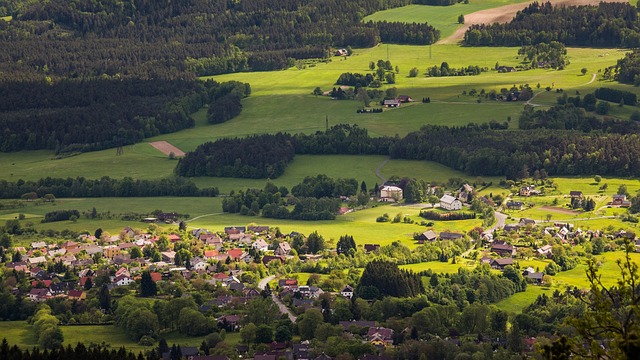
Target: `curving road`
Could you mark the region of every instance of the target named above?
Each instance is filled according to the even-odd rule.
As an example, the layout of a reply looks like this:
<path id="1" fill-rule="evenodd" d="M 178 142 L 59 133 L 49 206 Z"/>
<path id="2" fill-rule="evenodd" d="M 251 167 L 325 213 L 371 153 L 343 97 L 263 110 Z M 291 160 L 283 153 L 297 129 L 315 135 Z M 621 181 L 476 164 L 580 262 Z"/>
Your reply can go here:
<path id="1" fill-rule="evenodd" d="M 272 299 L 279 309 L 281 313 L 287 315 L 289 319 L 292 323 L 296 322 L 297 318 L 281 301 L 276 295 L 272 293 Z M 274 279 L 275 279 L 275 275 L 271 275 L 260 280 L 257 287 L 261 290 L 264 290 L 267 284 Z"/>
<path id="2" fill-rule="evenodd" d="M 384 185 L 386 182 L 386 178 L 385 178 L 381 175 L 380 170 L 386 165 L 389 160 L 389 158 L 387 158 L 375 169 L 375 173 L 377 177 L 381 180 L 381 185 Z"/>

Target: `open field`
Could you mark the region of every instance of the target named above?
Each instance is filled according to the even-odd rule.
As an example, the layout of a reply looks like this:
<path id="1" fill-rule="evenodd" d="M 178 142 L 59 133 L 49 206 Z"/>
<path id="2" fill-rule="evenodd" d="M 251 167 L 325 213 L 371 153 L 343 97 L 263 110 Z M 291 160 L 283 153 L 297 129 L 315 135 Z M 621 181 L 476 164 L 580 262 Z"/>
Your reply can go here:
<path id="1" fill-rule="evenodd" d="M 442 32 L 440 38 L 443 39 L 453 34 L 455 30 L 462 26 L 457 22 L 459 14 L 467 15 L 482 10 L 489 9 L 522 2 L 527 3 L 531 1 L 527 0 L 484 0 L 482 1 L 470 1 L 467 5 L 462 2 L 449 6 L 410 5 L 402 7 L 390 9 L 378 12 L 368 16 L 363 19 L 364 22 L 373 21 L 379 21 L 415 23 L 427 23 Z M 467 22 L 466 16 L 464 21 Z"/>
<path id="2" fill-rule="evenodd" d="M 152 347 L 142 346 L 127 338 L 123 331 L 115 325 L 87 325 L 85 326 L 60 326 L 65 338 L 63 345 L 69 344 L 74 346 L 79 342 L 83 342 L 87 347 L 92 343 L 101 344 L 103 341 L 115 349 L 125 346 L 127 350 L 136 353 L 146 351 Z M 23 348 L 31 348 L 37 346 L 37 343 L 33 336 L 31 326 L 25 321 L 0 321 L 0 338 L 7 338 L 10 345 L 17 345 Z M 165 334 L 164 337 L 169 345 L 174 344 L 179 344 L 182 346 L 199 346 L 205 337 L 187 337 L 173 331 L 173 333 Z M 234 346 L 239 340 L 239 333 L 231 333 L 226 336 L 225 341 Z"/>
<path id="3" fill-rule="evenodd" d="M 184 151 L 194 150 L 201 143 L 224 137 L 281 131 L 309 133 L 325 129 L 325 119 L 328 115 L 330 125 L 341 123 L 357 124 L 368 129 L 371 135 L 404 135 L 426 124 L 463 125 L 472 122 L 505 121 L 511 117 L 510 127 L 515 128 L 523 103 L 483 102 L 477 103 L 475 97 L 462 95 L 462 91 L 499 89 L 521 84 L 541 85 L 540 95 L 535 98 L 536 103 L 552 105 L 558 95 L 555 91 L 547 92 L 541 89 L 547 86 L 564 89 L 571 95 L 577 90 L 584 93 L 603 85 L 614 86 L 611 82 L 602 83 L 598 80 L 588 85 L 590 78 L 580 75 L 580 68 L 587 67 L 590 73 L 614 64 L 625 52 L 613 49 L 594 49 L 570 48 L 567 53 L 572 64 L 562 71 L 540 69 L 522 72 L 501 74 L 491 71 L 478 76 L 430 78 L 422 76 L 410 78 L 406 75 L 413 66 L 425 71 L 426 67 L 448 62 L 451 67 L 477 65 L 493 68 L 495 64 L 518 65 L 517 48 L 495 47 L 489 52 L 484 48 L 468 48 L 451 45 L 419 46 L 382 45 L 368 49 L 358 49 L 346 60 L 338 59 L 302 69 L 292 68 L 284 71 L 228 74 L 214 77 L 217 81 L 236 80 L 250 82 L 253 94 L 243 101 L 244 109 L 240 116 L 223 124 L 210 125 L 206 121 L 206 108 L 193 115 L 197 122 L 194 128 L 150 138 L 149 142 L 166 141 Z M 53 151 L 32 151 L 0 154 L 0 180 L 36 179 L 46 176 L 56 177 L 79 176 L 98 178 L 105 176 L 120 178 L 127 176 L 143 179 L 153 179 L 171 176 L 176 163 L 145 143 L 123 147 L 124 154 L 117 157 L 115 149 L 92 152 L 55 160 Z M 356 114 L 355 110 L 362 105 L 357 101 L 335 101 L 325 97 L 316 97 L 310 94 L 316 85 L 329 90 L 342 72 L 368 72 L 368 62 L 387 58 L 387 52 L 392 63 L 401 69 L 395 85 L 400 92 L 416 98 L 431 97 L 431 104 L 416 103 L 379 114 Z M 243 180 L 198 180 L 198 185 L 218 186 L 222 189 L 246 187 Z M 626 117 L 635 109 L 627 106 L 622 109 L 614 108 Z M 639 89 L 626 85 L 615 85 L 615 87 L 639 93 Z"/>

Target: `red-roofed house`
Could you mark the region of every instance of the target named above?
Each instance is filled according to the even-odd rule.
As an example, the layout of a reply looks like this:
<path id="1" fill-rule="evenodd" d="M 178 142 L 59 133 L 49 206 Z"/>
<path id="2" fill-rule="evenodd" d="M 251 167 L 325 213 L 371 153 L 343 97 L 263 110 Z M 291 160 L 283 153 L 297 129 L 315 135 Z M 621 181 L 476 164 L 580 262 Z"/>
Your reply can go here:
<path id="1" fill-rule="evenodd" d="M 227 253 L 231 258 L 233 260 L 237 260 L 241 259 L 243 252 L 243 250 L 239 248 L 235 248 L 228 251 Z"/>
<path id="2" fill-rule="evenodd" d="M 162 278 L 162 274 L 158 272 L 150 272 L 150 274 L 151 278 L 154 283 L 160 281 Z"/>
<path id="3" fill-rule="evenodd" d="M 169 241 L 173 243 L 181 240 L 181 237 L 179 235 L 175 234 L 169 234 L 168 237 Z"/>
<path id="4" fill-rule="evenodd" d="M 80 290 L 69 290 L 68 294 L 68 298 L 72 300 L 77 300 L 81 301 L 86 299 L 86 294 L 84 291 Z"/>

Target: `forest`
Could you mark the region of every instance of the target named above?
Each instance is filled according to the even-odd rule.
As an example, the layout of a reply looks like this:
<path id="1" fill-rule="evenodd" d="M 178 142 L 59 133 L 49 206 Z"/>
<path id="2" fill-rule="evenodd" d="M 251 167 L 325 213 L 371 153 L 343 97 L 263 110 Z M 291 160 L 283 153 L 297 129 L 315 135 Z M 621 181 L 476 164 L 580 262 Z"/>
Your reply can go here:
<path id="1" fill-rule="evenodd" d="M 614 47 L 635 48 L 640 46 L 640 23 L 638 19 L 638 9 L 628 3 L 612 3 L 602 2 L 596 6 L 585 5 L 581 6 L 554 6 L 549 2 L 542 3 L 534 2 L 518 13 L 511 22 L 502 24 L 498 23 L 490 24 L 473 25 L 465 32 L 464 43 L 471 46 L 522 46 L 555 41 L 563 43 L 567 46 Z"/>
<path id="2" fill-rule="evenodd" d="M 140 197 L 163 196 L 217 196 L 219 192 L 217 188 L 198 189 L 193 182 L 185 178 L 175 177 L 156 180 L 143 180 L 126 177 L 122 179 L 116 179 L 108 177 L 103 177 L 99 179 L 87 179 L 83 177 L 71 178 L 52 178 L 48 177 L 34 181 L 19 180 L 15 182 L 0 180 L 0 198 L 4 199 L 19 198 L 24 197 L 27 201 L 45 197 L 48 193 L 57 198 L 81 198 L 104 197 Z"/>

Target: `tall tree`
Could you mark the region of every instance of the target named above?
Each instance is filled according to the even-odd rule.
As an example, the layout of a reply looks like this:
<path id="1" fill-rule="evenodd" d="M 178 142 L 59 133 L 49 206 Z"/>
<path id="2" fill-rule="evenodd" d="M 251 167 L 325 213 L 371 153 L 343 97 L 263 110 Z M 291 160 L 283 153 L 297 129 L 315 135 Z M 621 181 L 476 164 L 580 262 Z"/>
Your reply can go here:
<path id="1" fill-rule="evenodd" d="M 140 291 L 142 297 L 151 297 L 157 295 L 157 287 L 151 276 L 149 271 L 144 271 L 141 276 Z"/>

